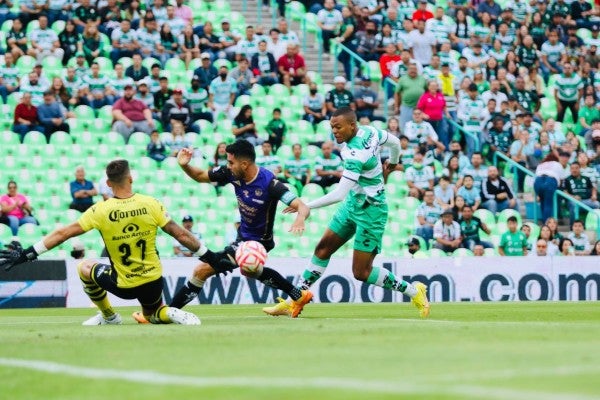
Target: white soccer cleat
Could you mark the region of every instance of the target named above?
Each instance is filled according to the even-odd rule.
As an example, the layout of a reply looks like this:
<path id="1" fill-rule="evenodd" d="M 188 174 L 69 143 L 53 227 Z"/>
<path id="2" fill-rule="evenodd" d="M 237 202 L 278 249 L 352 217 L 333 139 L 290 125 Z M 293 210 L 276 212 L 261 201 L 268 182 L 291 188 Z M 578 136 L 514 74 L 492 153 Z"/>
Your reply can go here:
<path id="1" fill-rule="evenodd" d="M 169 307 L 167 311 L 167 315 L 171 321 L 175 324 L 188 325 L 200 325 L 201 323 L 200 319 L 196 315 L 173 307 Z"/>
<path id="2" fill-rule="evenodd" d="M 94 316 L 83 322 L 82 325 L 87 326 L 107 325 L 109 324 L 118 325 L 122 324 L 122 320 L 120 314 L 116 313 L 110 319 L 105 319 L 101 313 L 99 313 Z"/>

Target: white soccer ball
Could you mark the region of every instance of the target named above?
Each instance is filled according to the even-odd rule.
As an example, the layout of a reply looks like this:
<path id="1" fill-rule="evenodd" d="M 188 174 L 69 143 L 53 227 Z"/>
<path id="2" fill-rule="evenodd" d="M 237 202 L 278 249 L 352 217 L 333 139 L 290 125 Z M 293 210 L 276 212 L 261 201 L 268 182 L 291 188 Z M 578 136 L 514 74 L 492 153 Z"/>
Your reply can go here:
<path id="1" fill-rule="evenodd" d="M 264 246 L 260 243 L 256 241 L 247 241 L 241 243 L 237 249 L 235 255 L 236 262 L 244 275 L 260 275 L 267 260 L 267 252 Z"/>

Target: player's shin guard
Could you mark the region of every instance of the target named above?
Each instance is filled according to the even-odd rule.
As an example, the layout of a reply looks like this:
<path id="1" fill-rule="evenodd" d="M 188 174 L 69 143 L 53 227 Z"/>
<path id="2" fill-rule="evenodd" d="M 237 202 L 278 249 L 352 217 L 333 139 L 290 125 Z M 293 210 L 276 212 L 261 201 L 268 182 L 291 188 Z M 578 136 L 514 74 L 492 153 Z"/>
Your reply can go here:
<path id="1" fill-rule="evenodd" d="M 84 291 L 91 300 L 98 308 L 101 312 L 104 318 L 107 319 L 115 314 L 115 312 L 113 309 L 107 296 L 107 292 L 96 284 L 95 282 L 86 279 L 80 275 L 80 278 L 82 282 Z"/>
<path id="2" fill-rule="evenodd" d="M 198 296 L 205 282 L 192 276 L 174 296 L 169 306 L 174 307 L 180 309 L 189 303 Z"/>
<path id="3" fill-rule="evenodd" d="M 390 271 L 386 269 L 377 267 L 373 267 L 373 268 L 366 282 L 370 284 L 382 287 L 386 289 L 392 290 L 399 291 L 411 298 L 415 296 L 417 292 L 416 288 L 410 283 L 402 280 L 397 279 L 394 274 Z"/>
<path id="4" fill-rule="evenodd" d="M 298 300 L 302 295 L 301 290 L 295 287 L 287 280 L 280 274 L 276 271 L 268 267 L 264 267 L 261 275 L 257 279 L 267 286 L 273 287 L 281 290 L 285 293 L 289 295 L 293 300 Z"/>
<path id="5" fill-rule="evenodd" d="M 312 255 L 310 266 L 303 272 L 301 281 L 298 287 L 302 290 L 307 290 L 321 277 L 329 263 L 329 259 L 324 260 Z"/>

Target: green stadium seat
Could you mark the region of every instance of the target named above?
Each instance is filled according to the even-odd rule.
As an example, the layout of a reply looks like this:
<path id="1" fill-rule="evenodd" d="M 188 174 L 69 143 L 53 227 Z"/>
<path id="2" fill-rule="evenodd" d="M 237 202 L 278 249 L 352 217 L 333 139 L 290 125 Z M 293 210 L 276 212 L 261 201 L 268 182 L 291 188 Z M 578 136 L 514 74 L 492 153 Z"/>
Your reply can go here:
<path id="1" fill-rule="evenodd" d="M 401 171 L 392 171 L 387 177 L 387 183 L 390 184 L 390 183 L 402 185 L 406 185 L 406 180 L 403 172 Z"/>
<path id="2" fill-rule="evenodd" d="M 68 133 L 61 131 L 57 131 L 51 135 L 49 143 L 54 145 L 65 146 L 69 146 L 73 144 L 73 139 Z"/>
<path id="3" fill-rule="evenodd" d="M 469 257 L 473 256 L 473 252 L 468 249 L 460 248 L 459 248 L 455 250 L 454 251 L 452 254 L 453 257 Z"/>
<path id="4" fill-rule="evenodd" d="M 124 70 L 125 70 L 134 63 L 131 57 L 120 57 L 117 62 L 122 65 Z"/>
<path id="5" fill-rule="evenodd" d="M 18 232 L 19 240 L 23 243 L 31 244 L 36 242 L 42 238 L 43 234 L 40 227 L 37 225 L 28 223 L 20 226 Z"/>
<path id="6" fill-rule="evenodd" d="M 7 33 L 12 29 L 12 20 L 5 20 L 0 28 L 0 29 L 2 32 Z"/>
<path id="7" fill-rule="evenodd" d="M 305 96 L 309 94 L 309 86 L 306 84 L 298 84 L 300 85 L 293 86 L 292 89 L 292 93 L 302 99 L 304 99 Z"/>
<path id="8" fill-rule="evenodd" d="M 289 15 L 292 20 L 297 21 L 301 21 L 304 17 L 306 14 L 306 7 L 301 2 L 297 1 L 292 1 L 286 4 L 286 15 Z"/>
<path id="9" fill-rule="evenodd" d="M 422 249 L 414 253 L 413 258 L 418 259 L 425 259 L 429 258 L 429 252 L 423 247 L 420 248 Z"/>
<path id="10" fill-rule="evenodd" d="M 235 101 L 235 107 L 241 107 L 244 105 L 252 104 L 251 103 L 251 97 L 248 95 L 240 95 Z"/>
<path id="11" fill-rule="evenodd" d="M 143 132 L 135 132 L 130 135 L 128 140 L 128 144 L 132 144 L 138 146 L 143 146 L 144 150 L 147 145 L 150 141 L 150 136 L 147 134 Z"/>
<path id="12" fill-rule="evenodd" d="M 447 257 L 447 255 L 443 250 L 435 248 L 433 248 L 429 250 L 429 256 L 432 258 L 440 258 Z"/>
<path id="13" fill-rule="evenodd" d="M 31 72 L 36 63 L 36 59 L 33 57 L 26 55 L 22 55 L 24 56 L 19 57 L 16 63 L 16 66 L 19 70 L 20 74 L 27 74 Z"/>
<path id="14" fill-rule="evenodd" d="M 267 95 L 267 93 L 264 86 L 258 84 L 254 84 L 250 90 L 251 96 L 251 98 L 256 98 L 260 99 L 263 96 Z"/>
<path id="15" fill-rule="evenodd" d="M 142 61 L 142 65 L 148 69 L 149 72 L 153 64 L 157 64 L 161 65 L 160 61 L 157 59 L 153 57 L 144 57 Z"/>
<path id="16" fill-rule="evenodd" d="M 64 30 L 66 23 L 65 21 L 59 20 L 57 21 L 56 21 L 52 24 L 51 29 L 58 35 Z"/>
<path id="17" fill-rule="evenodd" d="M 593 210 L 593 212 L 589 212 L 586 216 L 585 223 L 585 229 L 587 230 L 594 231 L 598 232 L 600 225 L 600 210 Z"/>
<path id="18" fill-rule="evenodd" d="M 309 199 L 315 199 L 320 197 L 324 195 L 324 193 L 323 188 L 319 185 L 315 183 L 309 183 L 303 187 L 302 190 L 302 197 Z"/>
<path id="19" fill-rule="evenodd" d="M 277 84 L 271 85 L 268 90 L 270 96 L 272 96 L 276 99 L 278 104 L 282 105 L 287 103 L 287 100 L 290 95 L 290 91 L 285 85 L 281 84 Z"/>
<path id="20" fill-rule="evenodd" d="M 42 61 L 43 69 L 44 67 L 44 72 L 48 75 L 60 75 L 63 69 L 62 63 L 57 57 L 49 56 L 45 56 Z"/>
<path id="21" fill-rule="evenodd" d="M 515 210 L 511 209 L 507 209 L 505 210 L 504 210 L 498 214 L 497 226 L 499 231 L 502 232 L 506 231 L 507 227 L 506 228 L 506 223 L 507 219 L 511 216 L 516 216 L 519 228 L 522 224 L 522 218 L 519 212 Z"/>
<path id="22" fill-rule="evenodd" d="M 5 130 L 1 132 L 0 133 L 0 143 L 4 146 L 13 144 L 16 145 L 20 144 L 20 138 L 18 134 L 9 130 Z"/>
<path id="23" fill-rule="evenodd" d="M 474 216 L 478 217 L 481 221 L 489 227 L 491 228 L 496 225 L 496 221 L 495 217 L 491 211 L 485 209 L 479 208 L 474 212 Z"/>
<path id="24" fill-rule="evenodd" d="M 29 131 L 25 136 L 23 140 L 23 143 L 31 147 L 32 146 L 45 146 L 47 143 L 46 138 L 43 133 L 36 131 Z"/>

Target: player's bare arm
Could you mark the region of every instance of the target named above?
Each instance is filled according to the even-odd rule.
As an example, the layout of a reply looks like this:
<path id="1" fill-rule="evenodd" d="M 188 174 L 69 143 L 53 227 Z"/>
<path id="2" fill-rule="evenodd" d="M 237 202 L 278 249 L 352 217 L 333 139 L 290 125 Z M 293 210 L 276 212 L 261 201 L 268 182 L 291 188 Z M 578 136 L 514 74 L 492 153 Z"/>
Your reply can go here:
<path id="1" fill-rule="evenodd" d="M 180 243 L 190 250 L 195 253 L 201 248 L 201 244 L 193 234 L 189 231 L 180 226 L 171 220 L 161 229 L 174 238 Z"/>
<path id="2" fill-rule="evenodd" d="M 293 234 L 297 234 L 300 235 L 304 232 L 305 228 L 305 221 L 310 215 L 310 210 L 308 206 L 304 202 L 297 197 L 290 205 L 289 207 L 293 209 L 297 212 L 296 218 L 289 231 Z"/>
<path id="3" fill-rule="evenodd" d="M 193 148 L 182 148 L 177 155 L 177 159 L 180 166 L 185 173 L 191 178 L 198 182 L 203 183 L 209 183 L 211 182 L 208 175 L 208 171 L 190 165 L 191 160 L 193 156 Z"/>

